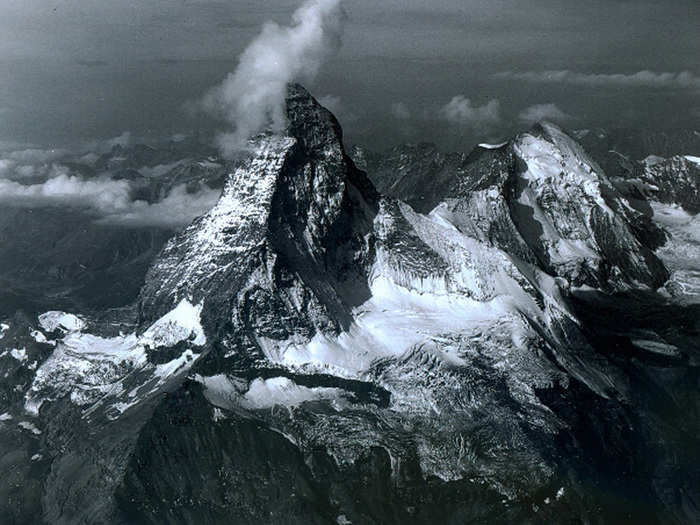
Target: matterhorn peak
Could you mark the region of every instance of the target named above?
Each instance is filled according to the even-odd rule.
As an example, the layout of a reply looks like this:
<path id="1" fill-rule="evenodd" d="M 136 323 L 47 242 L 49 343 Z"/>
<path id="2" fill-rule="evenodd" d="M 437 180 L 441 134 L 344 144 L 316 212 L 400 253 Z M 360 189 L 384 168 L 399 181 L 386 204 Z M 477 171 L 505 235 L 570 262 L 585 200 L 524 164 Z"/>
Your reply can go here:
<path id="1" fill-rule="evenodd" d="M 371 183 L 345 154 L 340 127 L 335 117 L 299 85 L 289 85 L 286 101 L 287 125 L 283 133 L 258 135 L 250 140 L 252 156 L 229 176 L 220 200 L 215 207 L 170 241 L 148 275 L 140 300 L 142 325 L 164 314 L 183 298 L 197 304 L 204 300 L 203 318 L 219 330 L 240 310 L 230 303 L 250 301 L 246 290 L 258 288 L 277 288 L 280 280 L 295 278 L 314 282 L 324 275 L 326 280 L 311 296 L 322 295 L 323 310 L 334 310 L 323 323 L 334 327 L 345 315 L 339 298 L 344 292 L 327 281 L 336 278 L 343 281 L 351 278 L 353 271 L 344 271 L 348 258 L 361 257 L 352 251 L 369 252 L 363 237 L 377 206 L 377 195 Z M 282 267 L 284 275 L 275 275 Z"/>
<path id="2" fill-rule="evenodd" d="M 300 84 L 287 84 L 286 108 L 287 126 L 285 130 L 286 134 L 294 138 L 302 144 L 307 153 L 320 152 L 338 148 L 342 151 L 342 129 L 336 118 L 329 110 L 324 107 Z"/>

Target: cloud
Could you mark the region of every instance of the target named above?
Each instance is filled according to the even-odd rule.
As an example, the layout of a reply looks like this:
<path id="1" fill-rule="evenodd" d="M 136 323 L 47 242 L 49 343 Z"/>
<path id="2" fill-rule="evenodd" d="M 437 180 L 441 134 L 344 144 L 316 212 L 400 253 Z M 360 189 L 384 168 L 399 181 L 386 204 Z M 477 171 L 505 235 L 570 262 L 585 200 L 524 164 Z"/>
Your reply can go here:
<path id="1" fill-rule="evenodd" d="M 500 102 L 494 99 L 482 106 L 474 106 L 471 100 L 462 95 L 456 96 L 440 110 L 440 115 L 450 123 L 464 127 L 476 128 L 483 127 L 491 127 L 499 123 L 501 119 L 500 114 Z"/>
<path id="2" fill-rule="evenodd" d="M 339 0 L 308 0 L 293 14 L 291 27 L 283 27 L 273 22 L 267 22 L 260 33 L 242 53 L 236 70 L 228 75 L 224 82 L 209 92 L 203 100 L 204 107 L 213 114 L 224 117 L 233 127 L 232 132 L 219 136 L 219 144 L 223 153 L 228 156 L 232 156 L 244 147 L 249 137 L 269 127 L 276 131 L 283 129 L 286 123 L 284 103 L 287 83 L 299 80 L 310 80 L 315 76 L 325 59 L 339 49 L 345 16 Z"/>
<path id="3" fill-rule="evenodd" d="M 188 193 L 186 183 L 174 187 L 166 197 L 160 201 L 153 203 L 142 201 L 134 201 L 128 207 L 108 215 L 98 222 L 122 226 L 140 227 L 149 226 L 176 228 L 188 225 L 197 217 L 209 211 L 218 201 L 222 191 L 205 187 L 194 193 Z"/>
<path id="4" fill-rule="evenodd" d="M 400 120 L 406 120 L 410 119 L 412 114 L 407 105 L 403 102 L 396 102 L 391 105 L 391 114 L 396 118 Z"/>
<path id="5" fill-rule="evenodd" d="M 130 202 L 130 186 L 127 180 L 115 180 L 105 177 L 87 180 L 77 176 L 63 173 L 40 183 L 27 185 L 5 179 L 0 179 L 0 201 L 7 201 L 19 205 L 27 205 L 31 206 L 42 205 L 52 206 L 65 205 L 90 208 L 105 213 L 112 213 L 127 207 Z"/>
<path id="6" fill-rule="evenodd" d="M 66 171 L 59 173 L 40 183 L 26 185 L 9 179 L 0 179 L 0 204 L 21 207 L 63 207 L 78 208 L 97 215 L 99 223 L 133 227 L 141 226 L 177 228 L 189 224 L 193 219 L 211 209 L 219 199 L 221 191 L 203 186 L 196 192 L 189 193 L 186 184 L 176 186 L 160 201 L 152 203 L 142 200 L 133 200 L 131 184 L 125 179 L 115 180 L 105 175 L 91 179 L 70 174 Z"/>
<path id="7" fill-rule="evenodd" d="M 529 107 L 520 112 L 518 119 L 522 122 L 528 124 L 533 124 L 545 120 L 556 122 L 564 122 L 572 119 L 572 117 L 563 111 L 556 105 L 553 103 L 549 103 L 545 104 L 537 104 Z"/>
<path id="8" fill-rule="evenodd" d="M 668 72 L 659 73 L 646 70 L 630 74 L 593 74 L 576 72 L 568 70 L 552 70 L 554 71 L 528 72 L 518 72 L 508 71 L 495 74 L 495 78 L 541 83 L 558 83 L 598 87 L 638 87 L 661 88 L 694 89 L 700 89 L 700 77 L 688 71 L 674 73 Z"/>
<path id="9" fill-rule="evenodd" d="M 24 164 L 17 160 L 25 158 L 24 152 L 19 152 L 23 155 L 14 155 L 11 153 L 4 158 L 0 158 L 0 180 L 4 179 L 13 180 L 24 180 L 32 178 L 37 178 L 44 179 L 56 177 L 60 175 L 68 173 L 68 168 L 59 164 L 34 163 Z"/>

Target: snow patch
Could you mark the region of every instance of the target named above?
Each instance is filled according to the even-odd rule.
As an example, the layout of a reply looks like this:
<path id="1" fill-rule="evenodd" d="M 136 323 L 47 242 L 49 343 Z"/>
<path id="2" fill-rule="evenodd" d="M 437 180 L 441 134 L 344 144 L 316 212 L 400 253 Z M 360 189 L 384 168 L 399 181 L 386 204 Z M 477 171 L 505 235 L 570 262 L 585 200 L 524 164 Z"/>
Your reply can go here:
<path id="1" fill-rule="evenodd" d="M 19 427 L 25 430 L 29 431 L 35 435 L 39 435 L 43 432 L 35 426 L 33 423 L 26 421 L 22 421 L 18 423 L 18 427 Z"/>
<path id="2" fill-rule="evenodd" d="M 50 344 L 55 346 L 56 342 L 52 340 L 48 340 L 47 338 L 41 331 L 37 330 L 30 330 L 30 335 L 37 343 L 44 344 Z"/>
<path id="3" fill-rule="evenodd" d="M 499 149 L 507 145 L 509 143 L 507 142 L 508 141 L 496 144 L 482 143 L 478 144 L 478 147 L 485 149 L 491 150 L 495 149 Z"/>
<path id="4" fill-rule="evenodd" d="M 200 319 L 203 303 L 194 306 L 186 299 L 182 299 L 176 308 L 156 321 L 141 337 L 140 343 L 152 348 L 171 347 L 183 341 L 190 341 L 193 345 L 200 346 L 206 344 L 206 338 Z"/>
<path id="5" fill-rule="evenodd" d="M 195 306 L 183 299 L 177 307 L 154 323 L 140 338 L 133 334 L 105 338 L 74 330 L 68 332 L 56 345 L 56 349 L 37 371 L 31 387 L 25 397 L 25 410 L 36 417 L 44 401 L 53 400 L 69 395 L 72 402 L 80 406 L 93 405 L 108 397 L 115 401 L 109 406 L 120 414 L 141 400 L 135 395 L 123 398 L 128 383 L 130 393 L 136 393 L 143 387 L 149 385 L 147 396 L 155 392 L 171 377 L 188 370 L 200 354 L 196 354 L 188 348 L 178 357 L 169 362 L 157 365 L 147 362 L 147 347 L 156 348 L 172 346 L 187 340 L 194 345 L 203 345 L 207 341 L 199 319 L 203 304 Z M 44 319 L 49 329 L 61 322 L 56 320 L 65 318 L 55 315 Z"/>
<path id="6" fill-rule="evenodd" d="M 218 407 L 214 407 L 213 410 L 212 417 L 212 421 L 216 423 L 225 419 L 226 419 L 226 416 L 222 410 Z"/>
<path id="7" fill-rule="evenodd" d="M 371 286 L 372 297 L 355 311 L 355 320 L 348 330 L 336 337 L 318 334 L 306 344 L 300 344 L 293 341 L 280 342 L 258 338 L 260 345 L 271 360 L 296 368 L 307 368 L 334 373 L 346 377 L 358 377 L 369 370 L 378 359 L 402 355 L 420 343 L 431 341 L 434 334 L 463 332 L 504 319 L 515 317 L 506 297 L 499 297 L 487 302 L 480 302 L 458 294 L 451 295 L 422 292 L 398 285 L 389 277 L 375 273 Z M 453 361 L 460 358 L 454 355 L 445 357 Z"/>
<path id="8" fill-rule="evenodd" d="M 700 157 L 687 155 L 685 157 L 686 160 L 698 165 L 700 165 Z"/>
<path id="9" fill-rule="evenodd" d="M 201 354 L 194 354 L 191 349 L 187 349 L 177 358 L 167 363 L 155 366 L 154 375 L 162 380 L 176 374 L 180 373 L 186 369 L 188 369 Z"/>
<path id="10" fill-rule="evenodd" d="M 74 332 L 83 330 L 86 325 L 85 321 L 76 315 L 59 311 L 49 311 L 39 316 L 39 325 L 47 332 L 52 332 L 58 329 L 64 332 Z"/>
<path id="11" fill-rule="evenodd" d="M 13 349 L 10 351 L 10 355 L 15 359 L 20 362 L 24 362 L 28 359 L 25 347 L 20 349 Z"/>
<path id="12" fill-rule="evenodd" d="M 250 385 L 249 389 L 242 398 L 242 405 L 251 409 L 265 409 L 280 405 L 288 407 L 295 407 L 309 401 L 328 400 L 338 400 L 343 398 L 344 391 L 337 388 L 327 388 L 319 387 L 311 388 L 299 385 L 284 376 L 267 379 L 256 378 Z"/>

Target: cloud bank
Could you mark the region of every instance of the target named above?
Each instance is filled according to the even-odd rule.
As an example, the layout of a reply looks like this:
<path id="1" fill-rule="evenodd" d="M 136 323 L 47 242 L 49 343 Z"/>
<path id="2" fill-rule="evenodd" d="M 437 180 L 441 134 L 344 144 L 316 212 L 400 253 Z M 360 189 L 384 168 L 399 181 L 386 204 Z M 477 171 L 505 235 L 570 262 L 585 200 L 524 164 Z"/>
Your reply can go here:
<path id="1" fill-rule="evenodd" d="M 87 180 L 77 176 L 62 173 L 41 183 L 26 185 L 8 179 L 0 179 L 0 201 L 11 202 L 16 205 L 37 206 L 44 205 L 55 206 L 59 205 L 91 208 L 106 214 L 113 213 L 128 207 L 131 201 L 130 196 L 130 186 L 127 180 L 115 180 L 105 177 Z"/>
<path id="2" fill-rule="evenodd" d="M 339 49 L 345 15 L 341 5 L 342 0 L 308 0 L 293 14 L 291 27 L 283 27 L 273 22 L 266 23 L 261 32 L 249 45 L 241 55 L 238 66 L 222 83 L 207 94 L 203 102 L 206 109 L 217 116 L 223 116 L 232 126 L 234 130 L 219 137 L 219 145 L 223 153 L 229 157 L 244 148 L 249 137 L 269 127 L 276 131 L 283 129 L 286 123 L 284 103 L 287 83 L 299 80 L 308 81 L 314 77 L 325 60 Z"/>
<path id="3" fill-rule="evenodd" d="M 660 88 L 693 89 L 700 89 L 700 77 L 688 71 L 678 72 L 656 72 L 645 70 L 630 74 L 597 74 L 583 73 L 567 70 L 537 71 L 522 72 L 507 71 L 495 74 L 495 78 L 540 83 L 558 83 L 596 87 L 637 87 Z"/>
<path id="4" fill-rule="evenodd" d="M 210 210 L 218 200 L 222 191 L 205 187 L 194 193 L 188 193 L 186 184 L 175 186 L 162 200 L 152 203 L 142 200 L 131 200 L 132 187 L 127 180 L 115 180 L 105 176 L 94 179 L 86 179 L 73 175 L 62 174 L 41 183 L 28 185 L 5 179 L 0 179 L 0 203 L 23 207 L 62 207 L 81 208 L 99 216 L 98 222 L 123 226 L 148 226 L 177 228 L 189 224 L 195 218 Z"/>
<path id="5" fill-rule="evenodd" d="M 103 217 L 99 222 L 118 226 L 179 228 L 188 225 L 196 218 L 209 211 L 219 200 L 222 191 L 205 187 L 194 193 L 188 193 L 186 184 L 181 184 L 173 188 L 161 201 L 150 203 L 140 200 L 132 201 L 125 207 Z"/>
<path id="6" fill-rule="evenodd" d="M 543 120 L 547 120 L 559 123 L 571 120 L 573 117 L 563 111 L 554 103 L 548 103 L 546 104 L 537 104 L 529 107 L 520 112 L 518 119 L 522 122 L 528 124 L 533 124 Z"/>
<path id="7" fill-rule="evenodd" d="M 497 100 L 492 100 L 482 106 L 475 106 L 470 99 L 462 95 L 452 97 L 451 101 L 441 108 L 440 115 L 451 124 L 474 129 L 485 127 L 492 127 L 498 124 L 501 120 L 500 109 L 500 102 Z"/>
<path id="8" fill-rule="evenodd" d="M 25 149 L 7 152 L 0 158 L 0 207 L 7 206 L 28 208 L 57 207 L 84 212 L 94 216 L 99 223 L 135 227 L 153 227 L 178 228 L 187 225 L 195 218 L 211 209 L 216 203 L 221 193 L 221 189 L 213 189 L 204 184 L 197 185 L 194 191 L 184 183 L 172 187 L 162 199 L 156 202 L 148 202 L 134 197 L 139 183 L 122 178 L 114 178 L 110 172 L 104 172 L 95 176 L 86 176 L 77 170 L 59 162 L 63 156 L 68 160 L 75 160 L 73 156 L 62 150 Z M 171 164 L 140 168 L 139 173 L 151 179 L 157 179 L 165 176 L 186 161 L 179 161 Z"/>

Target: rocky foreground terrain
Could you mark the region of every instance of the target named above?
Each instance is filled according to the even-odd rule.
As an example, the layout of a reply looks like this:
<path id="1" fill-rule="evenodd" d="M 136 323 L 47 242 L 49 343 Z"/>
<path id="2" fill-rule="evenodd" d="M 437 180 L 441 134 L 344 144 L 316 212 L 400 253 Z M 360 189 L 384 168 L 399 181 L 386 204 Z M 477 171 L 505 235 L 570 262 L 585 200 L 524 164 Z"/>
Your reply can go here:
<path id="1" fill-rule="evenodd" d="M 381 155 L 358 148 L 346 152 L 338 120 L 300 86 L 289 86 L 286 132 L 251 138 L 250 157 L 232 166 L 197 158 L 210 175 L 167 175 L 162 184 L 197 183 L 224 190 L 213 208 L 176 233 L 135 232 L 113 263 L 115 280 L 130 286 L 109 305 L 64 299 L 72 294 L 64 289 L 50 308 L 39 284 L 19 286 L 21 273 L 11 274 L 16 291 L 0 317 L 0 514 L 7 523 L 300 523 L 696 523 L 700 517 L 700 375 L 700 283 L 698 223 L 698 159 L 689 155 L 639 161 L 619 155 L 618 169 L 604 171 L 576 140 L 552 124 L 542 123 L 504 144 L 479 146 L 470 153 L 445 155 L 428 145 L 406 146 Z M 154 202 L 171 190 L 150 181 L 139 187 Z M 127 155 L 114 151 L 103 167 Z M 61 253 L 61 235 L 51 253 Z"/>

